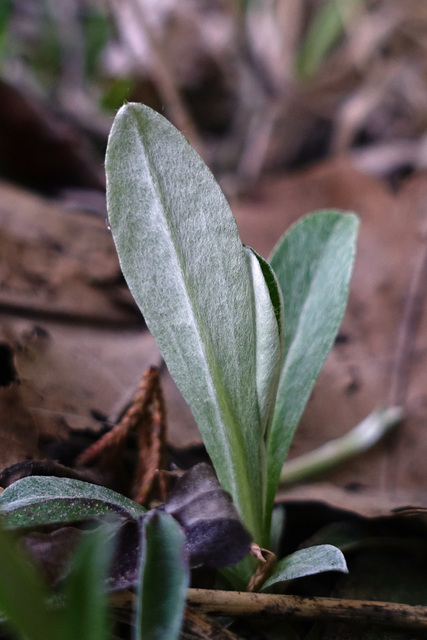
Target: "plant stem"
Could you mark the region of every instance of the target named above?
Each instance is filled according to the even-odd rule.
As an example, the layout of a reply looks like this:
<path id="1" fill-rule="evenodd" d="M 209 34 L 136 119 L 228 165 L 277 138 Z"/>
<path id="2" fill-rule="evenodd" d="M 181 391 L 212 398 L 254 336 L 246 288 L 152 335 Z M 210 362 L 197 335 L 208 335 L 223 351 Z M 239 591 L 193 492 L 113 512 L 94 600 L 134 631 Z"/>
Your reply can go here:
<path id="1" fill-rule="evenodd" d="M 286 462 L 282 470 L 278 488 L 282 489 L 286 486 L 304 480 L 308 477 L 323 471 L 327 471 L 357 454 L 364 452 L 375 444 L 394 426 L 402 420 L 402 409 L 398 407 L 390 407 L 385 409 L 378 409 L 372 412 L 354 428 L 344 435 L 332 440 L 315 450 Z"/>

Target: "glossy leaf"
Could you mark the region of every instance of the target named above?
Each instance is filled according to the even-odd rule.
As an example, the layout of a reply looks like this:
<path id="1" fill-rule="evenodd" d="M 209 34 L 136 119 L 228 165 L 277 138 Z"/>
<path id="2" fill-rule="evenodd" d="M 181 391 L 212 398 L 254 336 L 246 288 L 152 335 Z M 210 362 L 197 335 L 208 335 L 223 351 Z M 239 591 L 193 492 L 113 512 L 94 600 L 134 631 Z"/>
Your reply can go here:
<path id="1" fill-rule="evenodd" d="M 142 544 L 143 554 L 141 564 L 137 597 L 137 605 L 135 627 L 135 640 L 174 640 L 179 638 L 190 575 L 189 571 L 188 556 L 186 550 L 186 536 L 179 524 L 170 515 L 159 512 L 151 512 L 144 520 L 142 528 Z"/>
<path id="2" fill-rule="evenodd" d="M 265 439 L 267 439 L 272 420 L 283 355 L 284 326 L 282 294 L 274 272 L 269 264 L 253 250 L 246 247 L 247 254 L 252 274 L 255 305 L 256 351 L 256 380 L 261 423 Z"/>
<path id="3" fill-rule="evenodd" d="M 263 498 L 265 491 L 265 454 L 259 413 L 256 374 L 255 310 L 251 273 L 232 213 L 218 185 L 210 172 L 182 135 L 163 117 L 143 105 L 128 104 L 119 111 L 110 134 L 106 159 L 109 220 L 125 278 L 180 390 L 192 410 L 221 483 L 231 495 L 244 521 L 257 541 L 262 538 Z"/>
<path id="4" fill-rule="evenodd" d="M 299 550 L 278 561 L 271 576 L 265 581 L 261 589 L 262 593 L 268 591 L 275 585 L 282 584 L 294 579 L 329 571 L 336 571 L 348 573 L 347 565 L 343 554 L 338 548 L 331 545 L 326 544 L 322 545 L 314 546 Z"/>
<path id="5" fill-rule="evenodd" d="M 19 480 L 3 491 L 0 497 L 0 509 L 1 521 L 6 528 L 32 527 L 49 524 L 67 523 L 84 519 L 108 515 L 115 515 L 125 518 L 136 518 L 145 512 L 145 509 L 133 501 L 116 492 L 97 485 L 73 479 L 41 476 L 31 476 Z"/>
<path id="6" fill-rule="evenodd" d="M 354 214 L 343 214 L 335 210 L 310 215 L 293 226 L 284 236 L 273 251 L 270 262 L 277 276 L 283 297 L 286 322 L 284 355 L 271 434 L 268 444 L 268 499 L 266 515 L 268 524 L 281 470 L 297 426 L 319 373 L 332 346 L 346 307 L 349 286 L 355 254 L 358 220 Z"/>

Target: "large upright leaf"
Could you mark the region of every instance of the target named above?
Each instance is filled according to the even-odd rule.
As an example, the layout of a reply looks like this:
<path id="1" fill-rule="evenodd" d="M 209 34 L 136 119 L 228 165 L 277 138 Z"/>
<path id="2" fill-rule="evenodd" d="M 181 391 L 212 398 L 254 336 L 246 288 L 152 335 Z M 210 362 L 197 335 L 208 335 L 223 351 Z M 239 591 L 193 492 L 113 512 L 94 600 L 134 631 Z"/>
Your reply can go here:
<path id="1" fill-rule="evenodd" d="M 184 611 L 190 575 L 185 533 L 173 517 L 167 514 L 153 511 L 145 519 L 143 524 L 141 548 L 143 549 L 138 587 L 135 629 L 135 640 L 178 640 Z"/>
<path id="2" fill-rule="evenodd" d="M 282 291 L 286 321 L 285 330 L 285 355 L 280 379 L 275 412 L 268 447 L 268 493 L 267 522 L 271 510 L 280 473 L 296 428 L 318 375 L 332 346 L 346 307 L 350 280 L 354 258 L 359 219 L 353 214 L 345 214 L 335 211 L 314 213 L 298 222 L 285 234 L 272 253 L 270 262 L 276 274 Z"/>
<path id="3" fill-rule="evenodd" d="M 125 278 L 180 390 L 192 410 L 222 485 L 231 493 L 242 518 L 257 542 L 261 542 L 265 463 L 256 384 L 256 347 L 253 285 L 248 263 L 231 211 L 213 176 L 182 135 L 160 115 L 143 105 L 129 104 L 120 110 L 115 120 L 109 140 L 106 159 L 109 220 Z"/>

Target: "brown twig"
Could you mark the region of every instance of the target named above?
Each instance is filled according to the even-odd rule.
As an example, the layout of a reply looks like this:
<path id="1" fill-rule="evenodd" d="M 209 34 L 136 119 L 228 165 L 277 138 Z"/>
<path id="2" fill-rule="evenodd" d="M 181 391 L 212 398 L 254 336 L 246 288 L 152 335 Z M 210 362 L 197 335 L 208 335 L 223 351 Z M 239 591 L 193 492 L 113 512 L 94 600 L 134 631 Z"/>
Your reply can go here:
<path id="1" fill-rule="evenodd" d="M 135 501 L 141 504 L 146 502 L 153 488 L 157 476 L 160 499 L 165 500 L 167 491 L 167 477 L 163 474 L 158 474 L 159 470 L 166 470 L 166 425 L 165 408 L 158 367 L 151 367 L 147 369 L 143 376 L 131 405 L 117 425 L 82 453 L 76 460 L 76 467 L 96 465 L 104 469 L 120 463 L 123 459 L 123 454 L 128 436 L 131 431 L 136 433 L 138 441 L 138 458 L 137 465 L 133 480 L 132 496 Z"/>
<path id="2" fill-rule="evenodd" d="M 311 620 L 324 620 L 346 622 L 353 624 L 366 624 L 411 629 L 427 630 L 427 607 L 374 601 L 347 600 L 343 599 L 319 597 L 304 597 L 289 595 L 280 595 L 240 592 L 219 591 L 198 589 L 188 589 L 188 602 L 194 608 L 206 614 L 240 616 L 255 616 L 282 617 Z"/>
<path id="3" fill-rule="evenodd" d="M 367 625 L 422 630 L 427 630 L 427 607 L 378 601 L 355 600 L 321 597 L 305 597 L 290 595 L 279 595 L 189 588 L 186 602 L 191 608 L 199 613 L 223 616 L 281 618 L 344 622 L 354 625 Z M 111 603 L 115 608 L 128 609 L 134 606 L 136 595 L 129 591 L 122 591 L 111 594 Z"/>
<path id="4" fill-rule="evenodd" d="M 153 375 L 154 367 L 150 367 L 144 374 L 132 402 L 131 406 L 126 412 L 122 419 L 112 430 L 107 433 L 96 442 L 80 454 L 76 461 L 76 466 L 84 466 L 92 463 L 99 455 L 103 455 L 110 449 L 116 449 L 125 439 L 130 431 L 138 425 L 147 415 L 148 407 L 151 401 L 153 390 L 157 383 L 155 376 Z"/>

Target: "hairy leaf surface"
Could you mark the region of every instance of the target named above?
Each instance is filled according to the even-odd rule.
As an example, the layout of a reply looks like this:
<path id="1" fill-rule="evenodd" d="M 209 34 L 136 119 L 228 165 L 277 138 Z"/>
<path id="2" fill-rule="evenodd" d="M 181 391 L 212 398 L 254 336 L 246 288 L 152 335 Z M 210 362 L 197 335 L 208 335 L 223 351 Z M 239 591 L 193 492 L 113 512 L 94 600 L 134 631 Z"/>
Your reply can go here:
<path id="1" fill-rule="evenodd" d="M 280 473 L 296 428 L 319 373 L 332 346 L 345 310 L 355 253 L 358 221 L 354 214 L 343 214 L 335 210 L 313 214 L 296 223 L 281 239 L 271 255 L 270 262 L 277 276 L 283 296 L 286 323 L 284 356 L 271 434 L 268 445 L 268 496 L 267 519 L 269 519 Z"/>
<path id="2" fill-rule="evenodd" d="M 126 518 L 136 518 L 145 512 L 145 509 L 133 501 L 118 493 L 100 486 L 74 479 L 40 476 L 31 476 L 19 480 L 3 491 L 0 497 L 0 508 L 1 522 L 6 528 L 33 527 L 41 525 L 76 521 L 106 515 L 116 515 Z"/>
<path id="3" fill-rule="evenodd" d="M 128 104 L 119 111 L 110 135 L 106 159 L 109 220 L 125 278 L 180 390 L 192 410 L 221 483 L 232 495 L 240 514 L 256 540 L 261 538 L 265 468 L 265 453 L 259 412 L 256 379 L 255 315 L 253 285 L 248 263 L 230 208 L 213 176 L 182 135 L 163 117 L 143 105 Z"/>
<path id="4" fill-rule="evenodd" d="M 278 561 L 271 576 L 265 581 L 261 589 L 262 592 L 267 592 L 275 585 L 282 584 L 291 580 L 302 577 L 330 571 L 339 571 L 344 573 L 348 573 L 347 565 L 343 554 L 337 547 L 326 544 L 324 545 L 318 545 L 299 550 Z"/>

